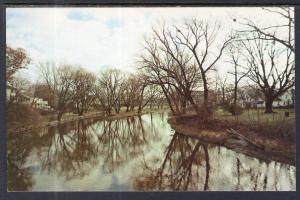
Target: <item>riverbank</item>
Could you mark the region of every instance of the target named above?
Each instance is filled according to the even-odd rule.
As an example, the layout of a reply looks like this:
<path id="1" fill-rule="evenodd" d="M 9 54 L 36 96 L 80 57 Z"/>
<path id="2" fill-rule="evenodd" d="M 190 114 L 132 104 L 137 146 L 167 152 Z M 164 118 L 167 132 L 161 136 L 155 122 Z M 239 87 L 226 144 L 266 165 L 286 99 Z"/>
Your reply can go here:
<path id="1" fill-rule="evenodd" d="M 144 115 L 144 114 L 148 114 L 160 111 L 167 111 L 167 109 L 145 109 L 140 112 L 136 111 L 132 111 L 126 112 L 124 111 L 117 114 L 117 113 L 108 116 L 103 112 L 99 112 L 87 113 L 81 116 L 77 115 L 65 115 L 60 121 L 56 120 L 53 120 L 49 121 L 49 119 L 44 118 L 42 122 L 36 124 L 32 124 L 24 126 L 16 126 L 8 125 L 8 132 L 22 132 L 34 129 L 47 127 L 56 126 L 59 124 L 62 124 L 74 121 L 94 118 L 100 120 L 114 120 L 128 117 Z"/>
<path id="2" fill-rule="evenodd" d="M 263 160 L 270 161 L 272 160 L 293 165 L 295 165 L 295 143 L 292 139 L 280 138 L 276 134 L 272 137 L 261 132 L 270 127 L 266 127 L 260 126 L 261 127 L 250 126 L 249 125 L 232 121 L 216 119 L 205 120 L 201 119 L 195 115 L 185 115 L 187 116 L 171 117 L 168 121 L 171 126 L 176 132 L 203 140 L 205 142 L 223 146 L 246 155 L 258 158 Z M 261 130 L 257 129 L 261 128 Z"/>

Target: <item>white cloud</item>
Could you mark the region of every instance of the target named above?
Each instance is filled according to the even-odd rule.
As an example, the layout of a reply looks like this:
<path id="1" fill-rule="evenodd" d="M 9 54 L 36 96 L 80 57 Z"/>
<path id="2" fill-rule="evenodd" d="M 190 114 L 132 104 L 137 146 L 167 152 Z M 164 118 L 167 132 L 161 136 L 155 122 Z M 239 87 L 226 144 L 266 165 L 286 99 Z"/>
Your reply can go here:
<path id="1" fill-rule="evenodd" d="M 91 71 L 98 72 L 106 66 L 116 67 L 128 71 L 132 71 L 136 64 L 136 57 L 141 50 L 141 44 L 144 34 L 150 31 L 152 26 L 158 23 L 158 21 L 164 20 L 168 23 L 176 23 L 186 18 L 195 17 L 210 20 L 218 20 L 222 25 L 224 33 L 230 30 L 229 28 L 236 28 L 236 23 L 232 23 L 232 17 L 249 17 L 263 24 L 269 24 L 275 21 L 274 17 L 259 8 L 227 8 L 189 7 L 179 8 L 177 7 L 169 8 L 162 7 L 150 8 L 135 7 L 127 8 L 34 8 L 7 8 L 7 44 L 16 47 L 21 47 L 26 49 L 35 63 L 51 60 L 58 62 L 68 62 L 72 64 L 81 65 Z M 32 65 L 27 72 L 34 78 L 34 65 Z"/>

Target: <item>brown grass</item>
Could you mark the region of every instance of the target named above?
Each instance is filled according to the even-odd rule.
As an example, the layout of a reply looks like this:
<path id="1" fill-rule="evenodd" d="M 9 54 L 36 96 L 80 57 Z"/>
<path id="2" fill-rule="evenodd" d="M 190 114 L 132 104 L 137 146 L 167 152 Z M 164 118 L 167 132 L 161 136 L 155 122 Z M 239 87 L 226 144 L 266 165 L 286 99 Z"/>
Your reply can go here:
<path id="1" fill-rule="evenodd" d="M 230 145 L 227 145 L 227 141 L 232 136 L 225 130 L 233 129 L 255 143 L 263 147 L 263 152 L 254 150 L 248 152 L 245 148 L 245 152 L 249 154 L 254 154 L 258 157 L 268 158 L 269 157 L 286 163 L 293 164 L 295 156 L 295 127 L 294 120 L 282 118 L 273 123 L 265 122 L 256 123 L 252 121 L 242 121 L 226 119 L 221 120 L 220 118 L 205 119 L 196 115 L 187 115 L 174 117 L 168 120 L 171 126 L 176 132 L 198 138 L 205 142 L 214 143 L 220 145 L 231 147 Z"/>

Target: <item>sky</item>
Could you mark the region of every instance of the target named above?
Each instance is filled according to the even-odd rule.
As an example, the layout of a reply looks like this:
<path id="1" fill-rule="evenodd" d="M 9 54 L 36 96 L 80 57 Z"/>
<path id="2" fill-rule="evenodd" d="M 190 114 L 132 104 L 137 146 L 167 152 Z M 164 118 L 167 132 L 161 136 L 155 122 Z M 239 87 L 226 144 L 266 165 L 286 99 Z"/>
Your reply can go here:
<path id="1" fill-rule="evenodd" d="M 100 71 L 109 67 L 118 68 L 127 72 L 134 72 L 137 67 L 138 57 L 143 49 L 142 44 L 144 36 L 151 34 L 151 28 L 164 21 L 169 24 L 179 24 L 185 20 L 194 17 L 210 21 L 218 21 L 221 25 L 221 31 L 220 38 L 233 29 L 241 29 L 240 25 L 232 20 L 234 18 L 238 20 L 244 18 L 249 18 L 262 25 L 268 25 L 281 20 L 278 16 L 265 11 L 260 8 L 252 7 L 174 7 L 92 7 L 81 8 L 79 7 L 59 8 L 49 8 L 33 7 L 19 8 L 7 8 L 6 15 L 6 30 L 7 44 L 14 48 L 24 48 L 28 53 L 32 61 L 27 70 L 23 70 L 22 74 L 32 80 L 37 80 L 37 74 L 36 65 L 40 62 L 53 61 L 57 63 L 66 63 L 74 65 L 79 65 L 92 72 L 99 73 Z M 220 70 L 224 74 L 231 67 L 221 60 L 217 66 Z"/>

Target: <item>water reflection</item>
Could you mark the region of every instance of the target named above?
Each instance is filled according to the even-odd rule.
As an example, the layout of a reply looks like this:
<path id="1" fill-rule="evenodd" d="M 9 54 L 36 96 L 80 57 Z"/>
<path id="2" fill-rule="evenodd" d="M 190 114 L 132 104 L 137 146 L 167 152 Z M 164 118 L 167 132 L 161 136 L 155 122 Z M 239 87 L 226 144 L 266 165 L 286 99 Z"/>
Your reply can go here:
<path id="1" fill-rule="evenodd" d="M 176 133 L 172 138 L 170 143 L 167 148 L 162 162 L 156 167 L 154 163 L 155 159 L 143 163 L 140 167 L 143 168 L 142 176 L 135 177 L 134 186 L 136 190 L 181 190 L 202 191 L 211 190 L 216 191 L 231 190 L 248 190 L 252 191 L 263 190 L 295 190 L 295 167 L 275 162 L 264 162 L 232 151 L 222 147 L 209 145 L 198 140 Z"/>
<path id="2" fill-rule="evenodd" d="M 209 158 L 207 151 L 207 145 L 201 145 L 200 141 L 191 140 L 187 137 L 182 137 L 181 135 L 175 134 L 171 142 L 163 164 L 158 172 L 159 180 L 159 184 L 158 189 L 163 190 L 166 188 L 171 188 L 177 190 L 181 189 L 186 190 L 190 187 L 195 187 L 198 185 L 198 181 L 194 181 L 200 179 L 199 170 L 191 169 L 195 166 L 199 168 L 205 161 L 206 170 L 205 174 L 205 179 L 203 187 L 204 191 L 208 189 L 209 172 L 210 169 Z M 167 178 L 163 182 L 163 177 Z M 197 178 L 191 178 L 195 176 Z M 196 165 L 193 163 L 197 163 Z"/>
<path id="3" fill-rule="evenodd" d="M 151 168 L 151 164 L 146 162 L 145 161 L 143 167 L 146 172 L 147 176 L 141 178 L 137 178 L 135 182 L 135 187 L 140 190 L 195 190 L 199 189 L 201 183 L 202 185 L 202 190 L 209 190 L 209 180 L 210 166 L 208 149 L 208 145 L 202 143 L 198 140 L 194 140 L 188 137 L 179 134 L 175 134 L 172 138 L 170 143 L 167 148 L 164 159 L 159 167 L 155 169 Z M 204 173 L 201 173 L 201 166 L 205 167 Z"/>
<path id="4" fill-rule="evenodd" d="M 105 121 L 97 130 L 98 134 L 99 143 L 102 147 L 100 152 L 103 157 L 105 165 L 105 169 L 109 174 L 116 168 L 120 166 L 125 162 L 131 159 L 133 159 L 141 153 L 142 153 L 142 149 L 147 142 L 150 135 L 146 134 L 144 125 L 143 125 L 141 117 L 130 117 L 125 120 Z"/>
<path id="5" fill-rule="evenodd" d="M 48 145 L 42 150 L 41 161 L 41 165 L 42 171 L 47 171 L 48 174 L 50 174 L 54 171 L 58 176 L 64 176 L 68 180 L 77 177 L 81 177 L 85 176 L 89 172 L 90 168 L 94 166 L 97 162 L 98 144 L 93 140 L 94 134 L 90 133 L 87 122 L 81 120 L 76 123 L 68 124 L 63 124 L 58 126 L 54 128 L 49 128 L 49 134 L 53 136 L 48 138 Z"/>
<path id="6" fill-rule="evenodd" d="M 130 117 L 118 120 L 100 121 L 96 119 L 82 120 L 32 132 L 20 134 L 9 134 L 8 143 L 8 190 L 13 191 L 79 191 L 92 190 L 96 191 L 103 190 L 121 191 L 128 190 L 261 190 L 295 190 L 295 167 L 273 162 L 268 163 L 230 151 L 223 147 L 213 146 L 192 138 L 176 133 L 174 134 L 167 121 L 167 115 L 163 113 L 158 113 L 136 117 Z"/>
<path id="7" fill-rule="evenodd" d="M 31 174 L 30 169 L 22 166 L 26 163 L 26 159 L 29 155 L 32 148 L 32 146 L 28 145 L 23 145 L 29 142 L 29 138 L 24 135 L 15 135 L 10 134 L 9 136 L 8 134 L 8 141 L 9 141 L 7 146 L 8 150 L 8 158 L 7 163 L 8 169 L 7 173 L 8 183 L 8 190 L 23 190 L 21 191 L 27 190 L 31 190 L 32 188 L 33 182 Z"/>

